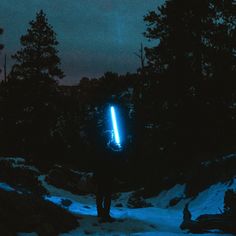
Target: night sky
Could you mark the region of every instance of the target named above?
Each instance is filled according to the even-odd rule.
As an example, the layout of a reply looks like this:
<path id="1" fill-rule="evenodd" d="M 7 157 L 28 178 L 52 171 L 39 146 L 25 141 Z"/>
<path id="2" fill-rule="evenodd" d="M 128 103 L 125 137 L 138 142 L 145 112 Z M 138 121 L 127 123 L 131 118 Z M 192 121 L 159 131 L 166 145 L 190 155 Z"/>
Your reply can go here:
<path id="1" fill-rule="evenodd" d="M 119 73 L 135 72 L 139 65 L 139 61 L 133 52 L 138 52 L 141 42 L 148 46 L 148 41 L 144 38 L 142 34 L 145 30 L 145 24 L 142 17 L 150 10 L 154 10 L 164 0 L 0 0 L 0 26 L 4 28 L 4 34 L 0 37 L 0 41 L 6 45 L 0 61 L 2 66 L 3 56 L 5 52 L 8 56 L 9 68 L 12 63 L 10 57 L 14 52 L 20 48 L 20 36 L 25 33 L 28 26 L 28 22 L 34 18 L 37 11 L 43 8 L 50 23 L 56 32 L 59 43 L 59 49 L 62 62 L 62 67 L 65 72 L 66 76 L 63 80 L 63 84 L 74 84 L 78 83 L 79 79 L 84 76 L 91 77 L 98 77 L 102 75 L 107 71 L 111 71 Z"/>

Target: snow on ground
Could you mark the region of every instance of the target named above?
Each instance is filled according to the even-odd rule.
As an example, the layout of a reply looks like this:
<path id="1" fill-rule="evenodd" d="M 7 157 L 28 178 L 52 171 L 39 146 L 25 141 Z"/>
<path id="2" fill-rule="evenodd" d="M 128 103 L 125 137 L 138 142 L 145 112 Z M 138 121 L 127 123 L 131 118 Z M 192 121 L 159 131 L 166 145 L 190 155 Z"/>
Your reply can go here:
<path id="1" fill-rule="evenodd" d="M 184 192 L 185 192 L 185 185 L 178 184 L 171 189 L 163 191 L 157 196 L 147 199 L 146 198 L 147 203 L 151 203 L 152 207 L 133 209 L 127 208 L 127 202 L 132 193 L 130 192 L 121 193 L 116 199 L 112 201 L 111 215 L 117 220 L 113 223 L 98 223 L 95 200 L 95 196 L 93 194 L 85 195 L 76 195 L 62 189 L 57 188 L 49 184 L 45 180 L 46 175 L 40 175 L 38 178 L 50 194 L 44 198 L 62 207 L 62 200 L 67 199 L 71 201 L 71 205 L 65 208 L 77 217 L 80 224 L 78 228 L 68 233 L 62 234 L 60 236 L 96 235 L 119 236 L 127 235 L 138 236 L 167 236 L 186 235 L 186 232 L 180 230 L 179 226 L 182 222 L 183 213 L 183 209 L 186 203 L 189 202 L 189 208 L 194 219 L 203 214 L 211 214 L 223 212 L 224 198 L 224 194 L 227 189 L 232 189 L 236 190 L 236 179 L 234 179 L 228 183 L 219 183 L 211 186 L 207 189 L 199 194 L 193 199 L 186 199 Z M 25 164 L 25 160 L 22 158 L 0 158 L 0 160 L 8 160 L 12 162 L 15 167 L 25 167 L 39 172 L 35 167 Z M 7 191 L 17 191 L 6 183 L 0 181 L 0 189 Z M 175 198 L 183 199 L 179 203 L 172 207 L 169 206 L 170 201 Z M 38 234 L 33 233 L 29 234 L 19 233 L 18 236 L 33 236 Z M 210 234 L 198 234 L 201 235 L 209 235 L 214 236 L 223 234 L 217 233 L 212 233 Z M 116 207 L 117 203 L 120 207 Z"/>
<path id="2" fill-rule="evenodd" d="M 167 208 L 169 205 L 170 201 L 174 198 L 178 197 L 179 198 L 184 198 L 185 196 L 184 191 L 185 193 L 185 185 L 176 184 L 172 189 L 162 191 L 157 197 L 149 198 L 147 201 L 153 205 L 160 208 Z"/>
<path id="3" fill-rule="evenodd" d="M 186 232 L 180 230 L 179 226 L 182 222 L 183 213 L 183 209 L 186 203 L 190 201 L 189 208 L 194 219 L 200 215 L 205 214 L 209 214 L 220 213 L 223 209 L 225 191 L 230 188 L 236 190 L 236 179 L 234 179 L 228 183 L 219 183 L 211 186 L 207 189 L 199 194 L 193 199 L 186 199 L 184 194 L 185 190 L 185 185 L 178 184 L 172 188 L 161 192 L 158 196 L 146 199 L 147 203 L 151 203 L 152 207 L 133 209 L 128 208 L 127 205 L 128 198 L 131 196 L 132 192 L 121 193 L 116 199 L 112 201 L 111 215 L 117 220 L 113 223 L 98 223 L 95 200 L 95 196 L 93 194 L 85 195 L 75 195 L 66 190 L 60 189 L 48 184 L 45 180 L 45 175 L 39 175 L 39 179 L 50 194 L 44 198 L 56 204 L 62 206 L 62 200 L 67 199 L 71 201 L 71 205 L 65 208 L 77 217 L 80 224 L 78 228 L 68 233 L 62 234 L 60 236 L 96 235 L 121 236 L 125 235 L 144 236 L 167 236 L 186 235 Z M 7 191 L 17 191 L 6 183 L 0 183 L 0 189 Z M 169 202 L 175 198 L 183 198 L 179 203 L 172 207 L 169 207 Z M 24 159 L 19 158 L 13 163 L 16 165 L 25 166 Z M 18 236 L 33 236 L 37 234 L 31 233 L 33 234 L 18 234 Z M 210 234 L 198 234 L 201 235 L 209 235 L 214 236 L 223 234 L 217 233 L 212 233 Z M 121 207 L 115 207 L 118 203 Z"/>
<path id="4" fill-rule="evenodd" d="M 21 191 L 17 190 L 8 184 L 4 182 L 0 182 L 0 189 L 1 189 L 8 192 L 13 192 L 14 191 L 18 193 L 19 194 L 23 194 Z"/>
<path id="5" fill-rule="evenodd" d="M 13 168 L 15 168 L 19 167 L 31 170 L 39 173 L 40 171 L 34 166 L 28 165 L 24 163 L 26 162 L 24 158 L 18 157 L 0 157 L 0 161 L 9 161 L 11 164 Z"/>
<path id="6" fill-rule="evenodd" d="M 96 210 L 95 197 L 92 195 L 75 195 L 67 191 L 60 189 L 48 184 L 45 180 L 45 176 L 41 175 L 39 178 L 45 188 L 49 191 L 50 195 L 45 197 L 48 200 L 58 205 L 61 205 L 61 200 L 66 199 L 71 200 L 72 204 L 65 208 L 72 213 L 77 216 L 80 224 L 78 228 L 68 233 L 62 234 L 60 236 L 94 235 L 106 235 L 121 236 L 125 235 L 146 236 L 167 236 L 186 235 L 186 232 L 180 230 L 179 226 L 182 222 L 183 213 L 182 214 L 185 203 L 191 201 L 190 205 L 190 209 L 194 217 L 195 218 L 201 214 L 208 213 L 218 213 L 219 209 L 223 210 L 223 205 L 224 193 L 229 187 L 227 184 L 217 184 L 212 186 L 198 195 L 194 200 L 188 199 L 180 201 L 175 207 L 168 207 L 170 200 L 176 197 L 184 197 L 184 193 L 185 185 L 177 185 L 169 190 L 161 192 L 157 197 L 147 199 L 147 202 L 152 203 L 153 207 L 134 209 L 129 209 L 127 206 L 127 201 L 132 192 L 122 193 L 117 199 L 112 202 L 111 216 L 117 219 L 114 223 L 98 223 L 96 215 Z M 235 189 L 236 189 L 236 180 L 234 180 L 230 187 Z M 217 233 L 212 233 L 210 234 L 198 234 L 201 235 L 209 235 L 214 236 L 223 234 Z M 116 203 L 121 203 L 124 207 L 115 207 Z"/>
<path id="7" fill-rule="evenodd" d="M 24 163 L 25 161 L 25 159 L 21 157 L 0 157 L 0 161 L 5 161 L 3 160 L 8 161 L 9 161 L 13 163 L 19 162 L 20 163 Z"/>
<path id="8" fill-rule="evenodd" d="M 0 182 L 0 189 L 2 189 L 8 192 L 15 191 L 15 189 L 11 187 L 11 186 L 6 183 L 4 183 Z"/>
<path id="9" fill-rule="evenodd" d="M 206 190 L 198 194 L 198 196 L 190 203 L 189 208 L 192 214 L 193 219 L 194 219 L 201 214 L 215 214 L 220 213 L 223 211 L 224 205 L 224 195 L 226 190 L 228 189 L 232 189 L 236 190 L 236 179 L 233 179 L 232 183 L 219 183 L 211 186 Z"/>

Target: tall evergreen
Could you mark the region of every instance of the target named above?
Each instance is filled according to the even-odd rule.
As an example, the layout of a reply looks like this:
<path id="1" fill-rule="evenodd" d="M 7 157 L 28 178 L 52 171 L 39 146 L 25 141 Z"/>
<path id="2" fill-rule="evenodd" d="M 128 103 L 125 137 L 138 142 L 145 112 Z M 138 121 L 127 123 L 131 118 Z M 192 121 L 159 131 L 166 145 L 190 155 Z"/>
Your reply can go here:
<path id="1" fill-rule="evenodd" d="M 50 152 L 53 148 L 53 143 L 55 139 L 53 135 L 60 113 L 60 101 L 57 83 L 59 79 L 63 78 L 64 74 L 60 67 L 60 59 L 58 55 L 56 35 L 52 27 L 48 22 L 45 13 L 41 10 L 36 15 L 36 19 L 30 22 L 30 26 L 26 34 L 21 37 L 21 42 L 22 48 L 12 56 L 16 61 L 9 75 L 6 92 L 5 119 L 7 123 L 8 129 L 7 135 L 9 136 L 8 143 L 11 143 L 20 152 L 33 155 L 45 155 L 46 149 Z"/>
<path id="2" fill-rule="evenodd" d="M 53 27 L 49 24 L 45 14 L 41 9 L 36 15 L 36 19 L 30 22 L 30 28 L 28 29 L 26 34 L 21 37 L 21 42 L 22 48 L 11 57 L 16 60 L 16 64 L 12 67 L 11 77 L 18 79 L 38 79 L 48 81 L 56 81 L 59 77 L 59 79 L 63 78 L 64 74 L 60 67 L 60 59 L 58 56 L 58 51 L 55 47 L 58 45 L 58 41 L 56 39 L 56 34 L 53 29 Z"/>
<path id="3" fill-rule="evenodd" d="M 233 0 L 225 0 L 221 1 L 213 0 L 196 0 L 192 1 L 184 0 L 167 0 L 163 5 L 159 7 L 157 11 L 151 11 L 143 18 L 147 24 L 147 29 L 144 34 L 149 39 L 157 42 L 155 47 L 146 48 L 146 54 L 149 66 L 155 72 L 159 74 L 171 74 L 178 78 L 176 83 L 180 84 L 183 77 L 191 75 L 194 78 L 185 78 L 188 80 L 183 82 L 187 85 L 191 84 L 190 79 L 197 78 L 203 76 L 208 78 L 216 76 L 220 77 L 235 70 L 236 48 L 236 43 L 234 39 L 236 34 L 236 7 Z"/>
<path id="4" fill-rule="evenodd" d="M 167 0 L 163 5 L 158 8 L 158 11 L 152 11 L 147 14 L 144 19 L 147 24 L 147 29 L 144 36 L 151 40 L 156 40 L 157 44 L 151 48 L 146 48 L 146 54 L 149 66 L 158 74 L 171 74 L 177 77 L 180 76 L 182 77 L 190 73 L 198 76 L 202 76 L 202 66 L 203 62 L 201 53 L 205 50 L 203 46 L 204 42 L 203 38 L 204 32 L 209 25 L 207 25 L 208 7 L 208 0 L 197 0 L 191 1 L 183 0 Z M 191 82 L 188 80 L 184 81 L 186 85 Z M 181 83 L 180 77 L 176 83 Z"/>

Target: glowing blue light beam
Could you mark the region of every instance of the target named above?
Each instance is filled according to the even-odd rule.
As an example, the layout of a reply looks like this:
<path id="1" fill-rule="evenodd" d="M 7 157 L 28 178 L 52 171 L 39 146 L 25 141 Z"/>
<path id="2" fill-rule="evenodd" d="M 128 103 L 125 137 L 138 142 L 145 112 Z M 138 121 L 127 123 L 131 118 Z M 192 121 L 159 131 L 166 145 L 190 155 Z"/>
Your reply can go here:
<path id="1" fill-rule="evenodd" d="M 119 146 L 120 146 L 120 138 L 117 124 L 116 115 L 114 106 L 111 106 L 111 113 L 113 128 L 115 139 L 116 144 Z"/>

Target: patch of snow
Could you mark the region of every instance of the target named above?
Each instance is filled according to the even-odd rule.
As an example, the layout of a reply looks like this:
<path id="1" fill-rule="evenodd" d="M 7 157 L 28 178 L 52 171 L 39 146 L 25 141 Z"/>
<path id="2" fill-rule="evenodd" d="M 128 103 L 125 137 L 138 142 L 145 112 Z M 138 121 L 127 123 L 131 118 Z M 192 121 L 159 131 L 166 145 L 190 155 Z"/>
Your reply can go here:
<path id="1" fill-rule="evenodd" d="M 35 167 L 30 165 L 26 165 L 25 163 L 25 159 L 24 159 L 20 157 L 0 157 L 0 161 L 9 161 L 11 164 L 13 168 L 17 168 L 18 167 L 28 169 L 39 173 L 40 171 Z"/>
<path id="2" fill-rule="evenodd" d="M 72 169 L 69 170 L 72 171 L 72 172 L 82 176 L 83 179 L 83 177 L 86 178 L 90 178 L 94 175 L 93 174 L 92 172 L 85 172 Z"/>
<path id="3" fill-rule="evenodd" d="M 24 194 L 22 192 L 14 188 L 8 184 L 3 182 L 1 182 L 0 185 L 0 189 L 2 189 L 8 192 L 13 192 L 13 191 L 18 193 L 19 194 Z"/>
<path id="4" fill-rule="evenodd" d="M 224 197 L 225 193 L 228 189 L 232 189 L 236 190 L 236 179 L 234 179 L 232 184 L 230 186 L 226 183 L 219 183 L 211 186 L 203 192 L 199 193 L 197 197 L 190 203 L 189 208 L 192 214 L 194 220 L 195 219 L 200 215 L 205 214 L 217 214 L 221 213 L 222 210 L 223 212 L 224 204 Z"/>
<path id="5" fill-rule="evenodd" d="M 212 164 L 217 163 L 228 160 L 232 159 L 236 159 L 236 153 L 230 153 L 232 154 L 225 155 L 219 158 L 218 158 L 213 161 L 203 161 L 201 164 L 206 167 L 210 166 Z"/>
<path id="6" fill-rule="evenodd" d="M 131 191 L 129 192 L 122 192 L 118 198 L 112 201 L 112 206 L 114 206 L 118 203 L 121 203 L 124 207 L 128 207 L 128 201 L 129 197 L 134 193 Z"/>
<path id="7" fill-rule="evenodd" d="M 89 204 L 92 202 L 95 202 L 95 198 L 94 195 L 90 194 L 91 195 L 76 195 L 71 193 L 71 192 L 61 189 L 49 184 L 45 181 L 46 176 L 44 175 L 40 175 L 38 178 L 39 181 L 41 182 L 43 187 L 49 192 L 49 196 L 54 197 L 60 197 L 64 199 L 68 199 L 72 201 L 83 203 L 84 205 Z"/>
<path id="8" fill-rule="evenodd" d="M 162 191 L 157 197 L 155 197 L 147 199 L 147 202 L 153 204 L 151 205 L 156 206 L 162 208 L 166 208 L 168 207 L 171 200 L 177 197 L 180 198 L 184 198 L 185 196 L 185 191 L 186 185 L 184 184 L 182 185 L 178 184 L 171 188 L 172 189 Z"/>
<path id="9" fill-rule="evenodd" d="M 11 186 L 6 183 L 0 183 L 0 189 L 2 189 L 9 192 L 15 191 L 15 189 L 11 187 Z"/>
<path id="10" fill-rule="evenodd" d="M 236 153 L 231 153 L 231 154 L 223 156 L 222 159 L 225 160 L 229 159 L 236 158 Z"/>
<path id="11" fill-rule="evenodd" d="M 17 163 L 25 163 L 25 159 L 21 157 L 0 157 L 0 161 L 4 161 L 5 160 Z"/>
<path id="12" fill-rule="evenodd" d="M 152 123 L 149 123 L 144 126 L 146 129 L 151 129 L 155 128 L 156 129 L 160 127 L 160 125 Z"/>
<path id="13" fill-rule="evenodd" d="M 66 207 L 63 208 L 65 208 L 69 211 L 74 214 L 81 215 L 85 215 L 96 216 L 97 214 L 96 206 L 93 198 L 93 203 L 91 202 L 88 203 L 90 204 L 86 204 L 81 201 L 82 202 L 76 201 L 74 200 L 69 197 L 64 198 L 60 196 L 45 196 L 45 199 L 51 202 L 52 202 L 57 205 L 62 206 L 61 202 L 62 202 L 63 199 L 66 199 L 71 200 L 72 204 L 70 206 Z"/>
<path id="14" fill-rule="evenodd" d="M 30 170 L 40 173 L 40 172 L 36 167 L 28 165 L 15 163 L 12 163 L 12 165 L 14 168 L 21 167 L 19 168 L 24 168 Z"/>
<path id="15" fill-rule="evenodd" d="M 56 164 L 53 166 L 60 168 L 62 168 L 62 165 Z"/>

